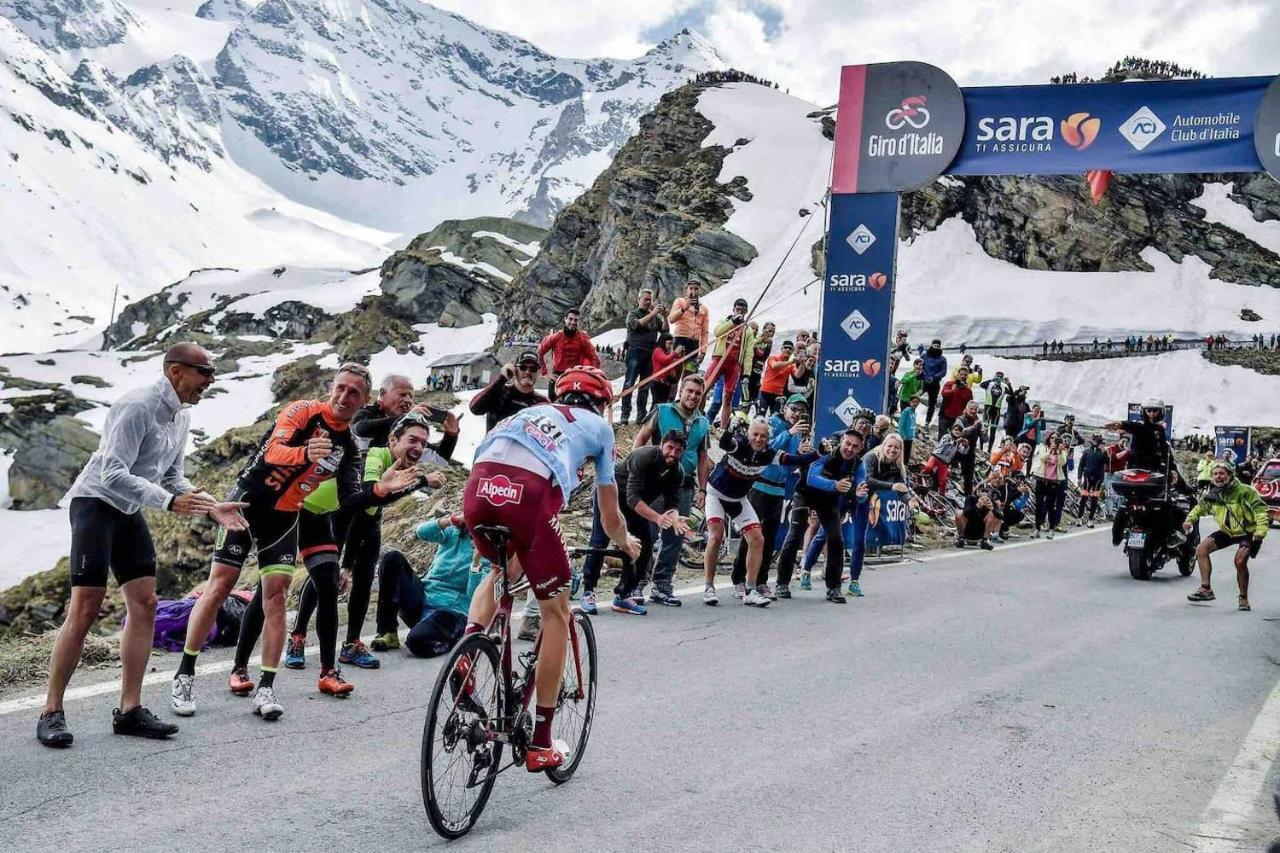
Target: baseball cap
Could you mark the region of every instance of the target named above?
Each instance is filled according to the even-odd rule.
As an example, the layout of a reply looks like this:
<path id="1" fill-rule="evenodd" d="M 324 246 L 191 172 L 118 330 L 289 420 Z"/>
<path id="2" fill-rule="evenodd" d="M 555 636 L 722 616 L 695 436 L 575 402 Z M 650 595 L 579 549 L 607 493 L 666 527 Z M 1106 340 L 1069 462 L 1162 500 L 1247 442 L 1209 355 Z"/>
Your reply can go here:
<path id="1" fill-rule="evenodd" d="M 743 298 L 737 298 L 733 304 L 734 308 L 740 307 L 745 309 L 749 307 L 748 302 Z"/>
<path id="2" fill-rule="evenodd" d="M 518 365 L 526 362 L 530 362 L 537 364 L 539 360 L 537 353 L 533 351 L 523 351 L 518 356 L 514 363 Z"/>
<path id="3" fill-rule="evenodd" d="M 785 349 L 789 348 L 794 350 L 794 342 L 790 340 L 784 340 L 781 344 L 781 348 Z"/>
<path id="4" fill-rule="evenodd" d="M 800 405 L 806 408 L 808 407 L 808 403 L 807 399 L 803 394 L 795 393 L 790 396 L 787 400 L 787 405 Z"/>

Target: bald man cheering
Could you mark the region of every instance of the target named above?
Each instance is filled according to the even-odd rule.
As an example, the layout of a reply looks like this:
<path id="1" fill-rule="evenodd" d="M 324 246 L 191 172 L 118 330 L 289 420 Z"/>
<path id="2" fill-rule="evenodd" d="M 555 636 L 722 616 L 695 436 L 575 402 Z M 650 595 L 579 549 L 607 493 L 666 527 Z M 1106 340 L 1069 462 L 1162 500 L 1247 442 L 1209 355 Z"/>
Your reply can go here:
<path id="1" fill-rule="evenodd" d="M 86 636 L 96 619 L 106 592 L 109 568 L 114 574 L 126 601 L 127 619 L 120 646 L 122 673 L 120 704 L 113 716 L 114 733 L 161 739 L 178 732 L 177 726 L 162 722 L 141 705 L 141 684 L 152 644 L 156 609 L 155 549 L 142 511 L 144 507 L 189 516 L 209 514 L 217 523 L 237 529 L 245 525 L 238 503 L 220 503 L 188 482 L 183 469 L 190 417 L 185 408 L 198 403 L 215 378 L 210 353 L 195 344 L 177 344 L 164 354 L 162 379 L 126 394 L 111 405 L 98 447 L 67 494 L 72 530 L 70 565 L 71 598 L 51 656 L 46 701 L 37 727 L 37 738 L 48 747 L 68 747 L 74 742 L 63 712 L 64 693 L 82 653 Z"/>

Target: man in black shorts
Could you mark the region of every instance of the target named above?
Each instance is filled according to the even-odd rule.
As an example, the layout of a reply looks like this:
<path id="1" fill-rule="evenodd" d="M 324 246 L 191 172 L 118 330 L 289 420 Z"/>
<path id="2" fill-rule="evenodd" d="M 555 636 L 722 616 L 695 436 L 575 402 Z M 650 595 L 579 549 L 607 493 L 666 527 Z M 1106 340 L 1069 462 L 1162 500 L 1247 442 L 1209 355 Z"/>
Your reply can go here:
<path id="1" fill-rule="evenodd" d="M 186 480 L 183 467 L 190 417 L 185 407 L 198 403 L 215 376 L 209 352 L 193 344 L 177 344 L 165 353 L 162 379 L 128 393 L 111 405 L 98 447 L 69 491 L 72 538 L 70 563 L 71 599 L 51 656 L 47 693 L 36 736 L 47 747 L 69 747 L 74 739 L 66 725 L 63 704 L 65 690 L 82 654 L 85 639 L 98 615 L 106 591 L 109 567 L 126 598 L 127 620 L 119 649 L 122 666 L 120 705 L 113 714 L 114 733 L 162 739 L 179 731 L 177 726 L 159 721 L 141 702 L 141 683 L 150 654 L 156 610 L 155 548 L 141 510 L 145 507 L 188 516 L 208 514 L 230 529 L 244 528 L 237 504 L 221 503 Z"/>
<path id="2" fill-rule="evenodd" d="M 1269 528 L 1267 504 L 1255 490 L 1236 479 L 1233 464 L 1226 460 L 1216 460 L 1211 470 L 1211 484 L 1184 521 L 1183 530 L 1189 533 L 1197 519 L 1211 513 L 1220 528 L 1205 537 L 1196 548 L 1197 561 L 1202 581 L 1201 587 L 1187 598 L 1193 602 L 1207 602 L 1215 599 L 1210 583 L 1211 569 L 1210 553 L 1234 547 L 1234 562 L 1237 572 L 1239 610 L 1248 611 L 1249 559 L 1257 556 Z"/>

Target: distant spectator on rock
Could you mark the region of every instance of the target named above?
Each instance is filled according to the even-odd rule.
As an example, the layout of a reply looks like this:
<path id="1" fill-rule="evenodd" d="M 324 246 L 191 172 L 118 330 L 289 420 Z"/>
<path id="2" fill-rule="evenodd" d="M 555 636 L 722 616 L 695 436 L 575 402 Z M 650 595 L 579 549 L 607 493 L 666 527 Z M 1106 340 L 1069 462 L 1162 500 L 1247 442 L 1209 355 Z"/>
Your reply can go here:
<path id="1" fill-rule="evenodd" d="M 640 291 L 636 307 L 629 312 L 626 321 L 626 365 L 623 389 L 630 389 L 651 376 L 653 353 L 660 335 L 667 329 L 666 307 L 655 302 L 652 290 L 646 288 Z M 646 382 L 633 392 L 622 397 L 621 404 L 621 424 L 627 424 L 631 415 L 632 397 L 636 398 L 637 423 L 643 422 L 647 416 L 649 397 L 652 389 Z"/>
<path id="2" fill-rule="evenodd" d="M 754 336 L 746 325 L 745 317 L 749 307 L 745 299 L 738 298 L 734 303 L 732 313 L 714 328 L 715 341 L 712 358 L 707 373 L 707 383 L 713 393 L 722 382 L 719 422 L 721 430 L 727 430 L 732 406 L 732 399 L 744 372 L 749 372 L 751 355 L 754 347 Z"/>
<path id="3" fill-rule="evenodd" d="M 699 353 L 685 362 L 685 372 L 694 372 L 708 344 L 709 334 L 709 309 L 700 302 L 701 284 L 696 280 L 690 280 L 686 283 L 685 296 L 676 298 L 673 302 L 668 318 L 675 348 L 683 347 L 687 353 Z"/>
<path id="4" fill-rule="evenodd" d="M 586 365 L 600 367 L 601 360 L 588 335 L 579 329 L 580 314 L 577 309 L 569 309 L 564 318 L 562 329 L 544 338 L 537 351 L 542 375 L 548 375 L 544 357 L 551 352 L 553 359 L 548 386 L 548 400 L 555 402 L 554 386 L 560 375 L 572 367 L 579 365 Z"/>
<path id="5" fill-rule="evenodd" d="M 680 369 L 674 365 L 684 354 L 682 347 L 678 352 L 673 346 L 673 339 L 670 334 L 662 333 L 657 346 L 651 354 L 651 403 L 653 407 L 670 401 L 673 387 L 680 373 Z"/>

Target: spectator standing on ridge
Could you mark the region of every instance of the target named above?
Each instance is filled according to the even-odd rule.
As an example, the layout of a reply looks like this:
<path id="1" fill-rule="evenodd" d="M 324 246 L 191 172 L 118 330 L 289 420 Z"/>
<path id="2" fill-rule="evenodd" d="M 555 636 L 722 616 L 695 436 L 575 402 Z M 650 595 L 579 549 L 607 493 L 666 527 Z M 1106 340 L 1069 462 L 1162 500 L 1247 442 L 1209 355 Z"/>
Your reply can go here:
<path id="1" fill-rule="evenodd" d="M 746 401 L 749 406 L 756 403 L 759 397 L 764 367 L 772 352 L 773 340 L 777 328 L 773 322 L 765 322 L 761 330 L 760 335 L 756 338 L 751 360 L 751 367 L 747 382 Z M 763 415 L 767 414 L 757 407 L 757 415 Z"/>
<path id="2" fill-rule="evenodd" d="M 994 447 L 996 434 L 1000 418 L 1002 405 L 1005 395 L 1010 389 L 1009 384 L 1002 371 L 997 370 L 992 378 L 978 383 L 986 394 L 986 400 L 983 412 L 987 427 L 987 444 L 989 453 Z"/>
<path id="3" fill-rule="evenodd" d="M 626 364 L 623 388 L 630 389 L 650 376 L 652 369 L 652 356 L 660 335 L 667 329 L 666 307 L 655 302 L 652 290 L 647 288 L 640 291 L 636 308 L 630 311 L 626 320 Z M 633 396 L 636 400 L 637 424 L 647 417 L 651 388 L 647 382 L 621 399 L 621 424 L 627 424 L 630 418 Z"/>
<path id="4" fill-rule="evenodd" d="M 967 405 L 973 398 L 972 388 L 968 381 L 969 371 L 967 367 L 962 366 L 956 370 L 955 379 L 947 380 L 942 386 L 941 391 L 942 403 L 939 414 L 939 434 L 945 433 L 964 411 Z"/>
<path id="5" fill-rule="evenodd" d="M 686 283 L 685 296 L 676 298 L 667 317 L 676 350 L 683 347 L 686 355 L 696 353 L 685 363 L 684 372 L 691 373 L 695 371 L 708 344 L 709 334 L 709 308 L 700 302 L 701 283 L 692 279 Z"/>
<path id="6" fill-rule="evenodd" d="M 588 335 L 579 329 L 580 314 L 578 310 L 570 308 L 565 315 L 562 329 L 545 337 L 537 350 L 542 375 L 547 375 L 545 357 L 548 352 L 552 354 L 553 360 L 548 383 L 548 400 L 555 402 L 555 383 L 563 373 L 572 367 L 580 365 L 601 367 L 601 360 Z"/>
<path id="7" fill-rule="evenodd" d="M 948 368 L 946 358 L 943 353 L 941 340 L 935 338 L 922 356 L 922 385 L 927 398 L 927 409 L 925 425 L 928 426 L 932 424 L 938 400 L 941 384 L 946 377 Z M 946 432 L 945 428 L 940 426 L 939 434 Z"/>
<path id="8" fill-rule="evenodd" d="M 755 342 L 754 334 L 746 324 L 745 317 L 749 307 L 745 299 L 740 298 L 735 300 L 731 314 L 714 328 L 715 341 L 712 358 L 706 376 L 709 387 L 714 393 L 722 383 L 723 388 L 720 392 L 719 423 L 721 431 L 728 428 L 732 402 L 744 373 L 750 373 L 752 354 Z M 714 418 L 715 411 L 708 413 Z"/>
<path id="9" fill-rule="evenodd" d="M 763 416 L 778 413 L 782 406 L 782 400 L 786 394 L 788 381 L 802 357 L 796 353 L 794 345 L 791 340 L 783 340 L 779 353 L 769 356 L 766 361 L 761 380 L 760 393 L 757 402 L 757 411 Z"/>
<path id="10" fill-rule="evenodd" d="M 659 338 L 658 344 L 651 355 L 651 372 L 650 377 L 651 407 L 670 401 L 673 387 L 680 373 L 679 369 L 673 366 L 683 355 L 683 350 L 677 351 L 673 346 L 674 341 L 670 334 L 664 332 Z"/>

